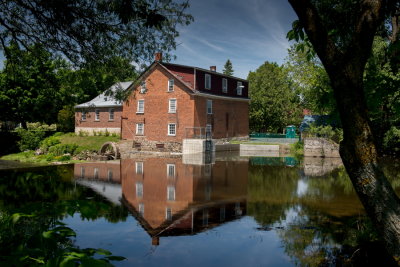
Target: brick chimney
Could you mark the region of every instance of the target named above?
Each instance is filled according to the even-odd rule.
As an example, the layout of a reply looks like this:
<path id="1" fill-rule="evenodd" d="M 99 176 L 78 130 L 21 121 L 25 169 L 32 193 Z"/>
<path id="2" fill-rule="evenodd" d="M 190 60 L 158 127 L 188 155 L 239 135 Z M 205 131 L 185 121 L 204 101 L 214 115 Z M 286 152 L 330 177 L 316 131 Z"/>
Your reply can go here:
<path id="1" fill-rule="evenodd" d="M 155 61 L 157 62 L 161 62 L 162 60 L 162 53 L 161 52 L 157 52 L 156 54 L 155 52 Z"/>
<path id="2" fill-rule="evenodd" d="M 216 66 L 210 66 L 210 71 L 216 72 Z"/>

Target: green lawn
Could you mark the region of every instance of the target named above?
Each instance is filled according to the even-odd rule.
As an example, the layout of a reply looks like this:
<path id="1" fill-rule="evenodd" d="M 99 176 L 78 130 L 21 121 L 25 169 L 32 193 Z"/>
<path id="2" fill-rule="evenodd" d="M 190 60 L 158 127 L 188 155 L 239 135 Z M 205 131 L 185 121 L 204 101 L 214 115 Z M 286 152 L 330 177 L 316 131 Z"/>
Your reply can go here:
<path id="1" fill-rule="evenodd" d="M 76 150 L 78 153 L 85 150 L 94 151 L 98 151 L 104 143 L 109 142 L 116 142 L 120 141 L 119 136 L 78 136 L 72 133 L 65 133 L 67 134 L 62 134 L 56 137 L 60 140 L 61 144 L 75 144 L 79 146 Z M 72 157 L 56 156 L 47 154 L 41 155 L 35 155 L 35 151 L 25 151 L 17 153 L 6 155 L 0 158 L 3 160 L 11 160 L 29 163 L 42 164 L 48 164 L 52 162 L 56 162 L 61 161 L 67 163 L 79 162 L 80 161 L 70 159 Z"/>
<path id="2" fill-rule="evenodd" d="M 68 133 L 61 136 L 60 137 L 61 144 L 75 144 L 79 145 L 79 149 L 80 151 L 85 150 L 98 151 L 104 143 L 109 142 L 117 142 L 121 139 L 117 136 L 78 136 Z"/>

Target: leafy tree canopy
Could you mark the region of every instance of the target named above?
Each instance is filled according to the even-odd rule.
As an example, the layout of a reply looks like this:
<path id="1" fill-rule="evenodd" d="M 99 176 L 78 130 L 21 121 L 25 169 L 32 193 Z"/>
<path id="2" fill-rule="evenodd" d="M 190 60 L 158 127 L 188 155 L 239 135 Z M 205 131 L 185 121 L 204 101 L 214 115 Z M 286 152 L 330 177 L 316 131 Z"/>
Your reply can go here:
<path id="1" fill-rule="evenodd" d="M 189 6 L 187 1 L 180 3 L 169 0 L 162 1 L 152 0 L 105 0 L 99 1 L 83 0 L 79 1 L 75 0 L 58 1 L 54 0 L 5 0 L 0 2 L 0 49 L 7 53 L 5 49 L 13 41 L 27 50 L 34 45 L 40 44 L 48 51 L 61 54 L 73 62 L 78 63 L 93 61 L 107 61 L 110 57 L 115 55 L 135 61 L 148 60 L 152 58 L 155 51 L 164 51 L 166 58 L 170 50 L 176 48 L 175 39 L 178 35 L 177 25 L 187 25 L 194 19 L 183 11 Z"/>
<path id="2" fill-rule="evenodd" d="M 263 132 L 282 132 L 287 125 L 294 124 L 299 124 L 301 119 L 301 110 L 299 104 L 299 100 L 294 83 L 290 78 L 286 69 L 285 68 L 274 63 L 265 62 L 254 72 L 249 73 L 248 78 L 250 86 L 249 91 L 251 99 L 249 117 L 250 115 L 250 128 L 252 131 Z"/>

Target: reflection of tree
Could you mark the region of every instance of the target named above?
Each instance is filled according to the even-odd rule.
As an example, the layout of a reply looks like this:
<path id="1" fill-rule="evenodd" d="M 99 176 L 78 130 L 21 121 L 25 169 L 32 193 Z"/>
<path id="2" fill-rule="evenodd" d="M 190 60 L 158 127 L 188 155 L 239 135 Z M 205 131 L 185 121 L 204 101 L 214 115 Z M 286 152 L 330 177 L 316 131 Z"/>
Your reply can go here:
<path id="1" fill-rule="evenodd" d="M 307 266 L 326 266 L 337 265 L 375 266 L 378 262 L 383 266 L 393 266 L 393 260 L 385 251 L 382 244 L 377 241 L 378 237 L 370 221 L 366 216 L 350 217 L 340 217 L 328 216 L 312 209 L 298 209 L 294 220 L 284 227 L 280 228 L 277 232 L 285 248 L 286 254 L 294 261 L 296 265 Z"/>
<path id="2" fill-rule="evenodd" d="M 299 175 L 299 170 L 296 168 L 277 166 L 263 166 L 249 165 L 248 198 L 248 214 L 254 217 L 260 224 L 264 226 L 280 220 L 284 218 L 285 210 L 289 208 L 293 203 L 293 198 L 296 191 L 297 183 Z"/>
<path id="3" fill-rule="evenodd" d="M 12 265 L 28 265 L 42 263 L 58 266 L 62 262 L 94 264 L 100 260 L 92 258 L 95 253 L 105 255 L 100 263 L 104 263 L 110 260 L 117 260 L 121 258 L 112 256 L 108 251 L 93 249 L 80 249 L 74 246 L 71 237 L 75 236 L 75 232 L 60 221 L 66 216 L 79 213 L 82 219 L 93 220 L 104 217 L 109 221 L 114 222 L 125 220 L 128 214 L 126 209 L 121 206 L 115 206 L 109 203 L 89 189 L 70 183 L 73 176 L 73 166 L 59 166 L 28 170 L 23 172 L 13 171 L 1 171 L 0 176 L 0 249 L 2 253 L 0 260 Z"/>

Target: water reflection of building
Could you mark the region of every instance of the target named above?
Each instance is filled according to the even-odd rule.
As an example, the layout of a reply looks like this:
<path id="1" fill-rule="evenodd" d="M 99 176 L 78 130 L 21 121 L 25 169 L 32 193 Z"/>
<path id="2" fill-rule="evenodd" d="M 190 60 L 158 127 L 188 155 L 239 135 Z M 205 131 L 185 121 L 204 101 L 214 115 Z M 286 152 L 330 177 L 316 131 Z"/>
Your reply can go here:
<path id="1" fill-rule="evenodd" d="M 248 161 L 234 162 L 217 161 L 213 164 L 199 165 L 193 165 L 183 164 L 181 158 L 158 158 L 156 159 L 145 159 L 141 160 L 131 159 L 122 160 L 121 164 L 123 200 L 124 204 L 128 206 L 133 214 L 153 239 L 153 244 L 157 245 L 161 236 L 193 234 L 239 217 L 246 213 L 246 205 L 248 170 Z"/>
<path id="2" fill-rule="evenodd" d="M 113 203 L 119 205 L 121 204 L 122 191 L 121 186 L 120 161 L 107 161 L 103 162 L 79 163 L 74 165 L 74 175 L 76 182 L 86 187 L 92 188 L 93 190 L 101 195 Z"/>

